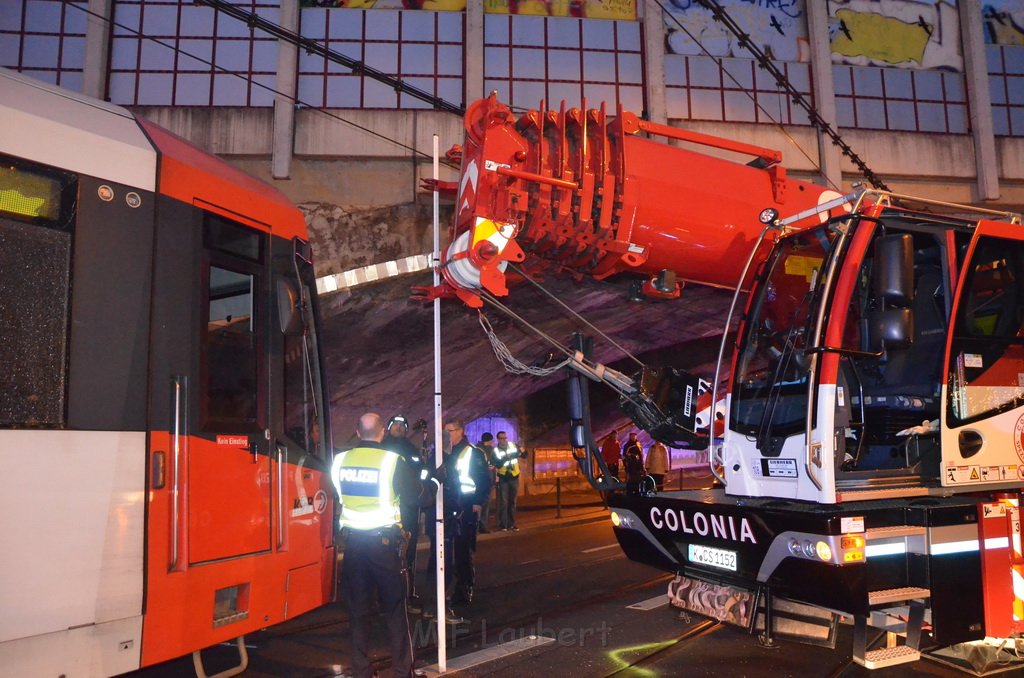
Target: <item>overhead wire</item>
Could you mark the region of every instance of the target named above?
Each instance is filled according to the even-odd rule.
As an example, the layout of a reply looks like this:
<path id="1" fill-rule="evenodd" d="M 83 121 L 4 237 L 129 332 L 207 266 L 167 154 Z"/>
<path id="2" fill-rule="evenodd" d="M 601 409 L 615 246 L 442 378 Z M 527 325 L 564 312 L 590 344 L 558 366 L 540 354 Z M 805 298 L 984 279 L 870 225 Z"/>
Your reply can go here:
<path id="1" fill-rule="evenodd" d="M 827 136 L 840 150 L 861 172 L 874 187 L 884 190 L 889 190 L 888 186 L 869 168 L 865 162 L 830 124 L 820 114 L 792 84 L 790 80 L 752 40 L 750 35 L 743 30 L 716 0 L 695 0 L 698 4 L 711 12 L 714 21 L 721 23 L 738 39 L 740 46 L 752 54 L 759 67 L 771 74 L 774 78 L 777 86 L 783 89 L 790 99 L 807 113 L 810 124 Z M 661 0 L 653 0 L 672 21 L 708 56 L 716 61 L 725 75 L 744 92 L 767 117 L 775 123 L 794 147 L 820 172 L 820 168 L 788 132 L 783 124 L 775 119 L 739 81 L 727 69 L 720 58 L 711 53 L 665 6 Z M 824 177 L 836 190 L 842 190 L 827 177 Z"/>
<path id="2" fill-rule="evenodd" d="M 552 368 L 550 373 L 577 363 L 586 368 L 582 371 L 593 378 L 597 372 L 607 369 L 566 347 L 504 304 L 491 294 L 483 290 L 478 290 L 482 299 L 545 340 L 558 351 L 566 355 L 567 359 Z M 632 391 L 625 390 L 619 383 L 613 380 L 601 380 L 607 385 L 639 409 L 656 417 L 664 415 L 655 404 L 639 396 L 636 390 Z M 500 355 L 495 351 L 504 366 L 503 356 L 511 356 L 511 353 L 503 342 L 494 335 L 492 329 L 488 336 L 493 346 L 500 345 Z M 490 327 L 490 322 L 480 322 L 486 332 Z M 517 366 L 530 368 L 517 359 L 513 359 Z M 521 373 L 533 373 L 528 370 Z M 484 317 L 482 311 L 479 316 Z"/>
<path id="3" fill-rule="evenodd" d="M 476 291 L 482 299 L 522 325 L 547 342 L 553 347 L 570 358 L 574 358 L 575 352 L 565 346 L 545 332 L 528 321 L 505 304 L 499 301 L 495 296 L 488 292 L 482 289 Z"/>
<path id="4" fill-rule="evenodd" d="M 736 85 L 739 90 L 748 97 L 761 112 L 766 117 L 775 125 L 776 125 L 785 137 L 800 154 L 811 163 L 812 167 L 820 173 L 820 166 L 813 159 L 786 129 L 782 122 L 776 119 L 757 99 L 752 91 L 743 85 L 739 81 L 728 69 L 722 61 L 721 57 L 716 56 L 701 43 L 679 20 L 674 14 L 670 12 L 660 0 L 653 0 L 682 32 L 686 34 L 706 55 L 715 61 L 725 76 Z M 841 189 L 826 176 L 822 176 L 836 191 Z"/>
<path id="5" fill-rule="evenodd" d="M 568 358 L 553 366 L 545 367 L 527 365 L 514 356 L 506 344 L 498 337 L 486 315 L 482 311 L 478 313 L 478 320 L 486 335 L 498 360 L 509 373 L 521 375 L 526 374 L 533 376 L 544 377 L 554 373 L 569 365 L 572 361 Z"/>
<path id="6" fill-rule="evenodd" d="M 430 104 L 436 109 L 462 116 L 465 112 L 464 107 L 450 102 L 441 97 L 435 96 L 396 77 L 391 76 L 361 61 L 330 49 L 316 41 L 302 36 L 264 18 L 253 12 L 249 12 L 224 0 L 192 0 L 197 4 L 207 5 L 216 11 L 220 11 L 245 22 L 251 31 L 257 28 L 276 37 L 287 41 L 306 50 L 307 54 L 316 54 L 347 67 L 355 74 L 361 74 L 388 85 L 397 92 L 403 93 Z"/>
<path id="7" fill-rule="evenodd" d="M 62 0 L 63 3 L 97 19 L 128 32 L 140 38 L 154 43 L 207 65 L 221 73 L 239 78 L 256 87 L 287 99 L 298 105 L 323 115 L 373 136 L 425 159 L 432 159 L 431 155 L 358 123 L 347 119 L 322 107 L 315 106 L 304 101 L 296 95 L 292 95 L 255 80 L 246 74 L 228 69 L 180 47 L 144 33 L 131 27 L 116 21 L 112 18 L 89 9 L 85 6 L 77 4 L 75 0 Z M 444 160 L 440 161 L 448 167 L 458 170 L 458 166 Z"/>
<path id="8" fill-rule="evenodd" d="M 547 296 L 587 327 L 596 332 L 614 346 L 635 362 L 642 368 L 646 365 L 641 361 L 627 349 L 606 334 L 544 287 L 525 271 L 508 261 L 508 266 L 522 277 L 540 290 L 543 294 Z"/>

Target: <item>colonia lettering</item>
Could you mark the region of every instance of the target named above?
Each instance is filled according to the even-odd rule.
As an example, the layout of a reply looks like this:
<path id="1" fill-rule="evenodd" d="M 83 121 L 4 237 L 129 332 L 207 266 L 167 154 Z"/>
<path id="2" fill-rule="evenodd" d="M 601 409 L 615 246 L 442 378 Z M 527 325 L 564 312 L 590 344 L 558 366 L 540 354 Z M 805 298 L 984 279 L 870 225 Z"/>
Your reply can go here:
<path id="1" fill-rule="evenodd" d="M 675 510 L 669 509 L 663 510 L 656 506 L 650 509 L 650 522 L 655 528 L 717 538 L 732 541 L 758 543 L 747 518 L 738 518 L 734 516 L 705 513 L 698 511 L 688 514 L 682 509 Z"/>

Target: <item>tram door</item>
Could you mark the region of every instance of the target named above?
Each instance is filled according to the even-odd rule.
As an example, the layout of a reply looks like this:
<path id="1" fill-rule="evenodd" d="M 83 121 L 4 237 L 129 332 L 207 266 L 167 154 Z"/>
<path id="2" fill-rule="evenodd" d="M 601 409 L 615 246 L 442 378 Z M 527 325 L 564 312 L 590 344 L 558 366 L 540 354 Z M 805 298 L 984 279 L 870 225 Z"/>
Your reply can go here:
<path id="1" fill-rule="evenodd" d="M 192 409 L 198 416 L 189 442 L 188 467 L 188 543 L 189 563 L 194 564 L 268 551 L 271 547 L 271 448 L 267 417 L 268 385 L 266 355 L 268 323 L 268 233 L 209 212 L 203 218 L 198 337 L 199 348 L 198 383 L 191 389 L 199 401 Z"/>

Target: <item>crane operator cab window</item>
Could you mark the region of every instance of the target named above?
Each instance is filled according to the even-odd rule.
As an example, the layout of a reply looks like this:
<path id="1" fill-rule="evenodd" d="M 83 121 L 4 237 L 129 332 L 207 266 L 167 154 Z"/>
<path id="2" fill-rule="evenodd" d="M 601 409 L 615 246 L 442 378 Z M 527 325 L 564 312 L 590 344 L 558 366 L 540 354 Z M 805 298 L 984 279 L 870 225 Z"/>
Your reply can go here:
<path id="1" fill-rule="evenodd" d="M 760 452 L 765 457 L 779 456 L 785 438 L 804 431 L 807 409 L 808 370 L 807 342 L 817 315 L 819 287 L 816 283 L 824 267 L 835 233 L 827 229 L 815 229 L 783 240 L 761 270 L 759 290 L 747 316 L 745 334 L 738 362 L 731 420 L 734 429 L 755 438 Z"/>
<path id="2" fill-rule="evenodd" d="M 984 237 L 978 240 L 970 265 L 967 270 L 963 296 L 959 306 L 950 353 L 948 400 L 948 420 L 951 426 L 959 426 L 992 414 L 1015 408 L 1024 403 L 1024 278 L 1024 248 L 1020 242 Z"/>
<path id="3" fill-rule="evenodd" d="M 858 272 L 844 324 L 843 345 L 836 382 L 837 467 L 849 477 L 859 475 L 918 475 L 937 478 L 940 456 L 938 430 L 949 295 L 945 247 L 945 230 L 915 229 L 914 224 L 894 218 L 878 224 Z"/>

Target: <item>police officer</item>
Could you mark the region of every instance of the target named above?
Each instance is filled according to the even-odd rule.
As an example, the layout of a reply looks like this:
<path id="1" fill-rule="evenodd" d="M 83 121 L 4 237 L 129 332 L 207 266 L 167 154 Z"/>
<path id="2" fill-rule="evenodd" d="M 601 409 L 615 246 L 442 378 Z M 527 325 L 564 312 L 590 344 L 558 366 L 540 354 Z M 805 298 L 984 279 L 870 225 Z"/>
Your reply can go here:
<path id="1" fill-rule="evenodd" d="M 405 561 L 410 610 L 417 613 L 422 610 L 419 598 L 416 594 L 416 565 L 418 538 L 420 534 L 419 515 L 421 510 L 418 501 L 414 498 L 407 499 L 403 498 L 400 504 L 402 526 L 409 535 Z M 385 448 L 401 456 L 406 463 L 413 469 L 421 480 L 425 480 L 430 476 L 421 455 L 421 451 L 409 438 L 409 422 L 403 414 L 397 414 L 388 421 L 387 434 L 383 442 Z"/>
<path id="2" fill-rule="evenodd" d="M 475 576 L 474 559 L 476 547 L 479 516 L 483 503 L 489 499 L 491 484 L 490 472 L 484 453 L 466 439 L 463 421 L 456 419 L 450 419 L 445 422 L 443 439 L 445 456 L 439 472 L 444 483 L 445 514 L 452 517 L 446 523 L 446 531 L 450 522 L 455 531 L 454 540 L 455 579 L 452 594 L 453 604 L 472 602 Z"/>
<path id="3" fill-rule="evenodd" d="M 352 632 L 352 664 L 354 676 L 368 678 L 374 674 L 369 657 L 371 615 L 374 610 L 374 594 L 387 625 L 391 646 L 393 675 L 404 677 L 413 676 L 413 654 L 406 610 L 406 585 L 403 548 L 406 539 L 400 521 L 400 500 L 409 499 L 426 505 L 432 501 L 434 484 L 421 482 L 411 467 L 397 454 L 383 448 L 384 426 L 380 415 L 370 412 L 360 417 L 356 426 L 360 441 L 355 447 L 335 456 L 331 476 L 338 494 L 340 506 L 340 527 L 345 541 L 341 588 L 348 605 Z"/>
<path id="4" fill-rule="evenodd" d="M 505 431 L 498 431 L 497 436 L 497 444 L 492 453 L 493 464 L 496 468 L 497 478 L 497 495 L 498 529 L 503 530 L 519 531 L 516 525 L 516 507 L 519 484 L 520 468 L 518 459 L 525 458 L 526 453 L 513 442 L 509 441 Z"/>

